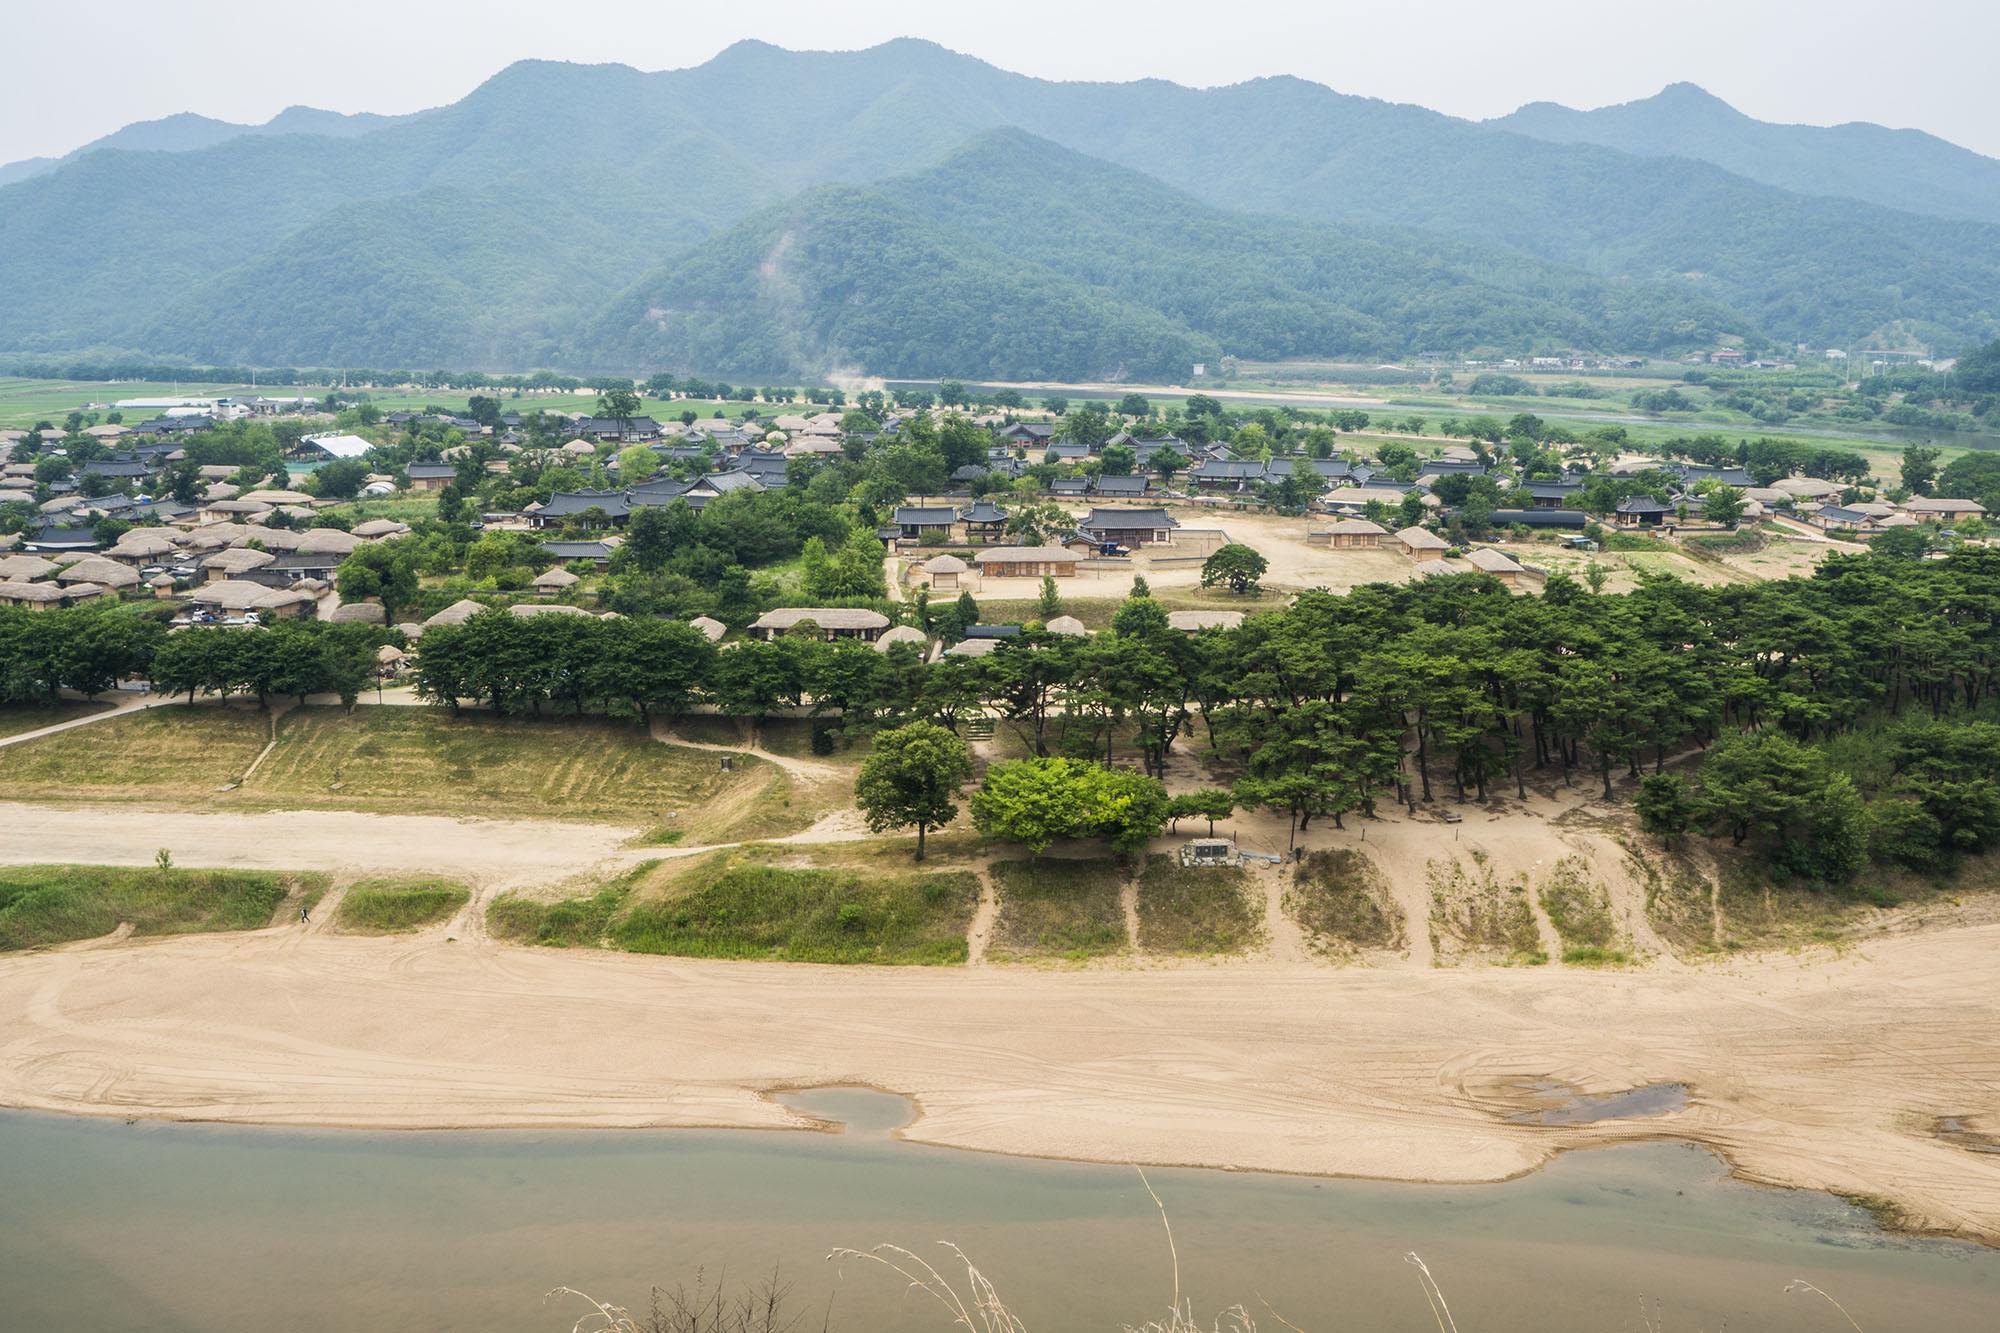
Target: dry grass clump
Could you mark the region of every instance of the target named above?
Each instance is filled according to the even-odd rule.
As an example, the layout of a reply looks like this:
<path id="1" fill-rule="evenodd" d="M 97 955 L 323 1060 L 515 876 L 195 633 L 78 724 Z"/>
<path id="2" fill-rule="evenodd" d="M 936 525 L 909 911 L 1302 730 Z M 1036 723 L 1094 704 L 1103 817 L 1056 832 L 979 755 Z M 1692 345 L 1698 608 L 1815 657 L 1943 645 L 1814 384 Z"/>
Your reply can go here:
<path id="1" fill-rule="evenodd" d="M 1232 867 L 1185 867 L 1167 855 L 1148 856 L 1138 886 L 1139 943 L 1143 951 L 1164 954 L 1203 955 L 1245 952 L 1261 942 L 1261 909 L 1251 901 L 1252 878 L 1243 870 Z"/>
<path id="2" fill-rule="evenodd" d="M 1588 862 L 1581 856 L 1571 855 L 1558 860 L 1538 891 L 1540 901 L 1562 944 L 1564 963 L 1593 965 L 1618 964 L 1630 961 L 1630 951 L 1614 917 L 1608 888 L 1591 876 Z"/>
<path id="3" fill-rule="evenodd" d="M 1438 965 L 1492 961 L 1529 965 L 1546 963 L 1525 879 L 1502 883 L 1481 854 L 1475 851 L 1470 872 L 1458 859 L 1427 861 L 1426 876 L 1430 891 L 1429 931 Z"/>
<path id="4" fill-rule="evenodd" d="M 1107 859 L 1075 860 L 1039 859 L 996 862 L 991 869 L 998 891 L 998 912 L 988 958 L 1055 958 L 1079 960 L 1122 952 L 1128 944 L 1120 892 L 1124 877 L 1117 864 Z"/>
<path id="5" fill-rule="evenodd" d="M 1305 931 L 1310 942 L 1324 953 L 1345 954 L 1367 949 L 1401 949 L 1405 942 L 1405 917 L 1373 862 L 1360 852 L 1345 848 L 1310 851 L 1294 869 L 1291 885 L 1285 891 L 1283 905 Z"/>

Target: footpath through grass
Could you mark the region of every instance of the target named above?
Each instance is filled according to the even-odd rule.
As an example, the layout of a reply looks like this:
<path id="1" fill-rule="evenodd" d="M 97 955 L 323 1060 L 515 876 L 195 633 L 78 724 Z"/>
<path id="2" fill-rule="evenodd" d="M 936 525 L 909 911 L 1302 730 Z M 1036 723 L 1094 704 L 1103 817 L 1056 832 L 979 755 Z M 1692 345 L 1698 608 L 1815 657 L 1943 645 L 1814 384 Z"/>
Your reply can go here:
<path id="1" fill-rule="evenodd" d="M 358 880 L 343 895 L 333 917 L 333 924 L 344 932 L 368 934 L 389 934 L 415 930 L 450 918 L 470 899 L 470 890 L 463 884 L 445 880 L 404 880 L 384 878 Z"/>
<path id="2" fill-rule="evenodd" d="M 122 923 L 130 923 L 135 935 L 161 935 L 265 928 L 287 899 L 308 907 L 324 893 L 328 881 L 325 875 L 259 871 L 139 868 L 83 865 L 41 865 L 0 868 L 0 950 L 27 949 L 108 935 Z"/>
<path id="3" fill-rule="evenodd" d="M 1123 952 L 1129 945 L 1120 893 L 1125 877 L 1115 861 L 1042 859 L 997 862 L 991 868 L 997 891 L 999 909 L 987 955 L 995 959 L 1057 958 L 1079 960 Z"/>
<path id="4" fill-rule="evenodd" d="M 45 727 L 71 721 L 110 709 L 111 705 L 106 703 L 79 701 L 63 701 L 53 705 L 29 705 L 23 704 L 0 706 L 0 738 L 18 735 Z"/>
<path id="5" fill-rule="evenodd" d="M 742 849 L 685 861 L 648 863 L 589 894 L 550 901 L 523 894 L 504 895 L 489 909 L 489 928 L 497 937 L 528 943 L 599 947 L 676 956 L 846 964 L 859 963 L 937 965 L 963 963 L 967 956 L 966 934 L 978 895 L 977 877 L 966 871 L 896 874 L 772 865 L 761 858 L 769 849 Z"/>

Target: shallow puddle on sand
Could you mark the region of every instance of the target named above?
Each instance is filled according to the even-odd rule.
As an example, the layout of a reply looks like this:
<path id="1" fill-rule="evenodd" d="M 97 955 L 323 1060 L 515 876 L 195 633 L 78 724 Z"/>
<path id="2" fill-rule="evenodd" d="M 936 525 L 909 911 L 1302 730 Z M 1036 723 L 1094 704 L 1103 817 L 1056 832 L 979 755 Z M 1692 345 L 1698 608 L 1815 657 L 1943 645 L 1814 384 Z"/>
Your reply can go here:
<path id="1" fill-rule="evenodd" d="M 912 1100 L 901 1095 L 862 1086 L 832 1085 L 776 1093 L 776 1100 L 787 1107 L 820 1120 L 838 1124 L 844 1134 L 862 1138 L 889 1138 L 916 1119 L 916 1106 Z"/>
<path id="2" fill-rule="evenodd" d="M 1563 1126 L 1595 1123 L 1608 1120 L 1644 1118 L 1677 1113 L 1688 1106 L 1688 1087 L 1679 1083 L 1652 1084 L 1613 1093 L 1592 1095 L 1579 1093 L 1568 1085 L 1554 1080 L 1536 1080 L 1516 1085 L 1529 1107 L 1507 1117 L 1508 1123 L 1547 1126 Z"/>
<path id="3" fill-rule="evenodd" d="M 1969 1126 L 1960 1117 L 1941 1117 L 1935 1122 L 1934 1133 L 1939 1139 L 1968 1151 L 1985 1154 L 2000 1154 L 2000 1137 Z"/>

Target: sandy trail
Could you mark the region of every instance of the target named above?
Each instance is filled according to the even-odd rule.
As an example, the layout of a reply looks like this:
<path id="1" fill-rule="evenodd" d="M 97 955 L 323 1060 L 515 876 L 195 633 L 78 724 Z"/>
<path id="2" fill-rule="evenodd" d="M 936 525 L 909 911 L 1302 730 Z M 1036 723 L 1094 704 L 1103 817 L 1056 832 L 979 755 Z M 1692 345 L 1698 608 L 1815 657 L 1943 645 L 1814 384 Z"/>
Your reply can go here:
<path id="1" fill-rule="evenodd" d="M 621 848 L 638 829 L 580 822 L 526 822 L 333 811 L 201 812 L 0 802 L 0 864 L 78 863 L 124 865 L 151 865 L 159 848 L 168 848 L 177 863 L 207 867 L 329 871 L 337 876 L 441 871 L 486 887 L 544 883 L 597 865 L 662 850 Z"/>
<path id="2" fill-rule="evenodd" d="M 1926 1227 L 2000 1238 L 2000 1161 L 1932 1137 L 1933 1116 L 2000 1116 L 2000 1038 L 1995 1038 L 2000 925 L 1889 937 L 1839 959 L 1766 958 L 1724 969 L 1633 971 L 1341 969 L 1263 961 L 1190 970 L 886 969 L 716 963 L 502 947 L 478 937 L 358 938 L 287 928 L 0 958 L 0 1104 L 75 1113 L 352 1126 L 783 1125 L 794 1118 L 761 1093 L 788 1085 L 862 1081 L 917 1096 L 924 1111 L 911 1136 L 928 1142 L 1017 1153 L 1441 1180 L 1489 1180 L 1528 1170 L 1562 1148 L 1670 1132 L 1717 1146 L 1753 1178 L 1889 1197 Z M 1503 1124 L 1507 1078 L 1565 1077 L 1589 1092 L 1679 1080 L 1695 1089 L 1691 1107 L 1670 1117 L 1553 1129 Z"/>

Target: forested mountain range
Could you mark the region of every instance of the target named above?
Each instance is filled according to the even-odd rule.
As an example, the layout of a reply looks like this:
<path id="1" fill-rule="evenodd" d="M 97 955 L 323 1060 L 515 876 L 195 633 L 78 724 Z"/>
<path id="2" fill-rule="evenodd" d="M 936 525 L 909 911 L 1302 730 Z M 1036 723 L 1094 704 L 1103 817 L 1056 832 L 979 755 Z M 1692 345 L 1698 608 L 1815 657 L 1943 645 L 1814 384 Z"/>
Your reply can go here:
<path id="1" fill-rule="evenodd" d="M 1550 102 L 1534 102 L 1486 124 L 1552 142 L 1593 144 L 1644 156 L 1680 156 L 1708 162 L 1747 178 L 1808 195 L 1844 196 L 1898 209 L 1942 217 L 2000 223 L 2000 162 L 1920 131 L 1857 122 L 1825 127 L 1768 123 L 1749 117 L 1695 84 L 1677 83 L 1646 99 L 1582 112 Z"/>
<path id="2" fill-rule="evenodd" d="M 0 351 L 122 350 L 251 363 L 441 364 L 584 369 L 1095 376 L 1234 355 L 1397 355 L 1413 350 L 1577 345 L 1666 352 L 1736 334 L 1752 346 L 1918 338 L 1948 353 L 2000 331 L 2000 227 L 1785 191 L 1706 162 L 1540 139 L 1280 77 L 1206 91 L 1162 83 L 1054 83 L 1016 75 L 924 42 L 900 41 L 853 53 L 799 53 L 748 42 L 681 72 L 523 61 L 450 106 L 331 133 L 240 133 L 175 151 L 98 147 L 0 191 Z"/>
<path id="3" fill-rule="evenodd" d="M 60 157 L 35 157 L 0 165 L 0 186 L 27 179 L 99 149 L 175 152 L 204 148 L 246 135 L 309 135 L 345 137 L 367 133 L 411 118 L 370 113 L 346 114 L 295 104 L 261 124 L 242 124 L 185 112 L 153 120 L 132 123 Z"/>

